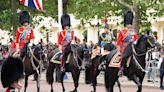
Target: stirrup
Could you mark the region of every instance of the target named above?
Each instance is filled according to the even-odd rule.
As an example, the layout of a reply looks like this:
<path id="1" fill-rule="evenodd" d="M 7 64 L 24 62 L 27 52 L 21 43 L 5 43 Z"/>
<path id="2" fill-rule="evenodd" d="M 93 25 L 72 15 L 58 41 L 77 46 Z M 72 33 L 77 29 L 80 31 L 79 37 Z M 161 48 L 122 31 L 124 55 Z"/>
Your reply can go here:
<path id="1" fill-rule="evenodd" d="M 123 70 L 119 70 L 118 75 L 120 77 L 124 76 L 123 75 Z"/>
<path id="2" fill-rule="evenodd" d="M 65 67 L 63 65 L 61 68 L 61 72 L 65 72 Z"/>

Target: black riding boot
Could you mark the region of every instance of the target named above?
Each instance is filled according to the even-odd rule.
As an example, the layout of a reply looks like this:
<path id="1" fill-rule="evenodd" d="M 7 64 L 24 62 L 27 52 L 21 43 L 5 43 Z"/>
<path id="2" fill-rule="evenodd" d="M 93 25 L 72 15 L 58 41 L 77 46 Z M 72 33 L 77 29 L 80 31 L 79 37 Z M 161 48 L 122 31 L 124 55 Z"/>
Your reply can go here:
<path id="1" fill-rule="evenodd" d="M 61 71 L 61 72 L 65 72 L 65 66 L 67 58 L 67 55 L 63 54 L 62 62 Z"/>
<path id="2" fill-rule="evenodd" d="M 71 49 L 70 44 L 68 44 L 65 49 L 63 54 L 62 63 L 61 71 L 64 72 L 65 72 L 65 67 L 68 55 L 71 51 Z"/>
<path id="3" fill-rule="evenodd" d="M 23 59 L 27 52 L 27 48 L 23 48 L 21 49 L 20 50 L 20 55 L 21 59 Z"/>
<path id="4" fill-rule="evenodd" d="M 118 76 L 121 77 L 123 76 L 123 71 L 126 64 L 127 59 L 123 60 L 122 58 L 121 61 L 122 59 L 121 63 L 122 61 L 121 66 L 121 67 L 118 73 Z"/>

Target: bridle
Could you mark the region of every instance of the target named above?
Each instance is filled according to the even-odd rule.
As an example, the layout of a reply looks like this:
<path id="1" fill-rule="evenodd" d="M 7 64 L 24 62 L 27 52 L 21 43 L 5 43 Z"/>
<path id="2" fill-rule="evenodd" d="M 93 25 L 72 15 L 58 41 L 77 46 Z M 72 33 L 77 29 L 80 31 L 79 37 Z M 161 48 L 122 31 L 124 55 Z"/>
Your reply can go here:
<path id="1" fill-rule="evenodd" d="M 134 46 L 136 44 L 132 44 L 132 49 L 133 53 L 137 56 L 141 56 L 146 55 L 147 51 L 144 51 L 138 48 L 135 48 L 137 49 L 145 53 L 138 54 L 140 53 L 137 53 L 135 49 Z M 149 44 L 152 48 L 154 46 L 152 42 L 151 44 L 151 41 L 147 38 L 148 45 Z"/>
<path id="2" fill-rule="evenodd" d="M 141 56 L 146 55 L 147 52 L 146 51 L 142 51 L 143 50 L 136 48 L 139 50 L 143 52 L 145 52 L 140 54 L 138 53 L 137 53 L 134 47 L 135 44 L 132 43 L 132 49 L 133 53 L 137 56 Z"/>
<path id="3" fill-rule="evenodd" d="M 136 56 L 140 56 L 139 57 L 146 55 L 147 51 L 144 51 L 140 49 L 136 48 L 137 49 L 145 53 L 138 54 L 135 49 L 134 46 L 134 44 L 132 44 L 133 57 L 134 60 L 138 66 L 139 67 L 141 67 L 139 68 L 145 71 L 145 68 L 144 70 L 142 66 L 141 66 L 136 58 Z M 153 46 L 153 45 L 148 38 L 147 41 L 150 45 L 152 48 Z"/>
<path id="4" fill-rule="evenodd" d="M 72 44 L 70 44 L 72 52 L 73 52 L 73 58 L 74 58 L 78 68 L 81 69 L 81 68 L 78 62 L 78 58 L 82 63 L 83 61 L 77 53 L 78 53 L 76 48 L 74 52 L 73 49 L 73 48 Z"/>
<path id="5" fill-rule="evenodd" d="M 42 55 L 40 53 L 44 53 L 41 51 L 39 51 L 38 55 L 39 53 L 39 58 L 41 59 L 38 59 L 34 54 L 32 49 L 30 48 L 32 47 L 28 47 L 29 51 L 30 60 L 32 65 L 33 69 L 36 70 L 36 71 L 39 77 L 40 75 L 41 77 L 40 73 L 43 68 L 43 64 Z M 34 63 L 34 59 L 38 64 L 38 65 L 37 67 Z M 35 50 L 35 49 L 34 48 L 34 50 Z"/>

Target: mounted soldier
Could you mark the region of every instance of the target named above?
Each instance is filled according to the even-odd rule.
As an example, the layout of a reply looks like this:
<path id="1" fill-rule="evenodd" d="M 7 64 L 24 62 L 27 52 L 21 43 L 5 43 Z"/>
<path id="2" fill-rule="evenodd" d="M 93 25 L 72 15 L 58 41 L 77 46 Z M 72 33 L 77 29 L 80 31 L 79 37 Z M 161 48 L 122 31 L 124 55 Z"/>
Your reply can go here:
<path id="1" fill-rule="evenodd" d="M 22 59 L 23 57 L 26 52 L 25 48 L 24 50 L 23 48 L 26 43 L 29 42 L 29 46 L 32 46 L 33 45 L 34 37 L 33 30 L 30 26 L 30 17 L 29 12 L 25 11 L 22 11 L 20 14 L 19 23 L 20 21 L 21 27 L 19 27 L 16 31 L 16 39 L 15 44 L 16 42 L 16 48 L 15 46 L 16 50 L 16 54 L 15 52 L 13 56 L 19 53 L 20 51 L 21 57 Z"/>
<path id="2" fill-rule="evenodd" d="M 101 50 L 101 54 L 104 54 L 104 46 L 108 43 L 112 42 L 112 37 L 113 37 L 111 32 L 109 30 L 109 24 L 108 26 L 107 21 L 109 20 L 105 19 L 104 22 L 105 23 L 104 27 L 104 31 L 101 35 L 100 33 L 101 44 L 100 42 Z"/>
<path id="3" fill-rule="evenodd" d="M 124 26 L 123 31 L 122 29 L 118 35 L 117 42 L 118 43 L 116 43 L 118 51 L 120 51 L 121 55 L 121 66 L 120 70 L 118 74 L 120 77 L 123 73 L 123 67 L 125 66 L 126 62 L 122 62 L 122 57 L 123 59 L 122 55 L 125 49 L 128 45 L 128 44 L 137 40 L 138 38 L 138 36 L 134 31 L 132 27 L 133 19 L 133 12 L 131 11 L 126 11 L 124 14 Z"/>
<path id="4" fill-rule="evenodd" d="M 59 42 L 62 46 L 62 51 L 63 55 L 62 62 L 62 66 L 61 71 L 64 71 L 65 70 L 65 66 L 64 68 L 67 58 L 67 57 L 71 50 L 71 46 L 70 45 L 72 41 L 73 43 L 74 38 L 74 34 L 70 29 L 71 25 L 70 20 L 71 22 L 70 17 L 68 14 L 64 14 L 63 16 L 62 14 L 61 21 L 63 31 L 59 33 L 60 42 L 59 40 Z"/>

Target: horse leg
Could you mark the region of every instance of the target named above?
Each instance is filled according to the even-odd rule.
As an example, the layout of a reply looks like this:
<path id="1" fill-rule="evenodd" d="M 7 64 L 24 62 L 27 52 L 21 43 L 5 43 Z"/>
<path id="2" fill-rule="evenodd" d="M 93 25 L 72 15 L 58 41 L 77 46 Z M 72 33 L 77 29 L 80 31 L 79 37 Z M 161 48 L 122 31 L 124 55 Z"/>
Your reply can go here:
<path id="1" fill-rule="evenodd" d="M 28 84 L 28 75 L 25 75 L 25 83 L 24 88 L 24 92 L 26 92 L 26 91 Z"/>
<path id="2" fill-rule="evenodd" d="M 139 77 L 138 79 L 136 75 L 133 75 L 133 81 L 137 84 L 138 88 L 137 92 L 141 92 L 142 86 L 142 84 L 140 82 Z"/>
<path id="3" fill-rule="evenodd" d="M 72 72 L 73 82 L 74 80 L 74 85 L 75 87 L 73 91 L 69 91 L 72 92 L 77 92 L 78 82 L 79 82 L 80 70 L 75 71 L 77 70 L 73 70 Z"/>
<path id="4" fill-rule="evenodd" d="M 93 73 L 93 91 L 91 92 L 96 92 L 97 79 L 97 77 L 100 73 L 100 70 L 96 69 L 94 72 L 96 73 Z"/>
<path id="5" fill-rule="evenodd" d="M 46 78 L 47 82 L 51 85 L 51 92 L 53 92 L 53 85 L 54 79 L 53 75 L 55 67 L 55 65 L 51 63 L 50 62 L 46 73 Z"/>
<path id="6" fill-rule="evenodd" d="M 139 76 L 139 80 L 141 84 L 140 89 L 140 91 L 139 92 L 143 91 L 142 90 L 142 85 L 144 77 L 145 76 L 141 76 L 140 78 Z"/>
<path id="7" fill-rule="evenodd" d="M 115 83 L 118 79 L 118 76 L 117 76 L 119 69 L 111 68 L 107 67 L 107 69 L 105 71 L 105 85 L 107 92 L 113 92 L 113 88 L 115 84 Z"/>
<path id="8" fill-rule="evenodd" d="M 40 75 L 39 77 L 36 73 L 37 79 L 37 92 L 40 92 Z"/>
<path id="9" fill-rule="evenodd" d="M 122 92 L 121 87 L 120 81 L 118 80 L 116 81 L 119 88 L 119 91 Z"/>
<path id="10" fill-rule="evenodd" d="M 61 75 L 61 83 L 63 92 L 65 92 L 65 88 L 64 85 L 63 80 L 65 73 L 66 72 L 62 72 Z"/>
<path id="11" fill-rule="evenodd" d="M 51 83 L 51 92 L 53 92 L 53 83 Z"/>

